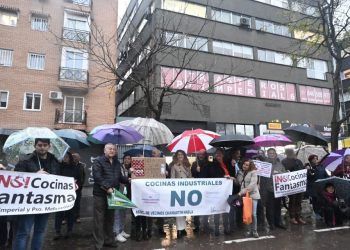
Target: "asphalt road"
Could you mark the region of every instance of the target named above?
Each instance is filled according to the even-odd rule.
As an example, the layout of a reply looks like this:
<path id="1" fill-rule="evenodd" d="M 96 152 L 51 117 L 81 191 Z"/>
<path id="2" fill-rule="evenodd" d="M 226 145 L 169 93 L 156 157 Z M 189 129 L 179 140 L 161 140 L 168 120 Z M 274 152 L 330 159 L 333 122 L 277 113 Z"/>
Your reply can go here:
<path id="1" fill-rule="evenodd" d="M 161 238 L 154 233 L 152 239 L 145 241 L 137 242 L 133 240 L 129 240 L 125 243 L 120 243 L 118 249 L 177 249 L 181 250 L 196 249 L 211 249 L 215 250 L 224 249 L 257 249 L 261 250 L 268 249 L 290 250 L 307 249 L 322 249 L 326 250 L 335 249 L 349 249 L 350 227 L 346 225 L 338 230 L 319 232 L 313 231 L 320 229 L 327 229 L 322 222 L 317 222 L 311 216 L 308 220 L 308 225 L 303 226 L 295 225 L 287 225 L 287 230 L 278 229 L 268 233 L 259 231 L 261 239 L 248 239 L 244 237 L 244 230 L 236 230 L 232 235 L 215 237 L 213 233 L 208 234 L 204 233 L 193 234 L 190 224 L 187 228 L 188 236 L 178 240 L 176 239 L 175 228 L 172 231 L 166 228 L 167 234 L 166 238 Z M 92 218 L 84 218 L 81 223 L 76 225 L 75 232 L 72 239 L 63 239 L 56 241 L 52 240 L 54 234 L 52 220 L 50 223 L 44 247 L 44 250 L 73 249 L 93 249 L 92 228 Z"/>

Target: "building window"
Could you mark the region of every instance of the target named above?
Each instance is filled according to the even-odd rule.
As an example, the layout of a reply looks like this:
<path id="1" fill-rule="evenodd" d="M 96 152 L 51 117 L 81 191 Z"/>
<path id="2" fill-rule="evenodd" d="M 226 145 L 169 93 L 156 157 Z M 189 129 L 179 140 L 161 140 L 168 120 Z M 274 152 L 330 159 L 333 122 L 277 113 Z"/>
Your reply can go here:
<path id="1" fill-rule="evenodd" d="M 293 62 L 290 56 L 284 53 L 277 52 L 273 51 L 265 50 L 258 49 L 258 60 L 268 62 L 285 65 L 292 66 L 293 64 Z"/>
<path id="2" fill-rule="evenodd" d="M 34 16 L 33 14 L 31 21 L 31 26 L 32 30 L 43 31 L 48 31 L 48 18 L 46 17 Z"/>
<path id="3" fill-rule="evenodd" d="M 62 80 L 81 81 L 87 81 L 88 73 L 87 71 L 88 67 L 88 55 L 86 52 L 72 48 L 68 48 L 64 47 L 62 50 L 61 66 L 60 75 L 60 79 Z"/>
<path id="4" fill-rule="evenodd" d="M 27 66 L 29 69 L 44 70 L 45 66 L 45 55 L 32 53 L 29 53 L 28 56 L 27 62 Z"/>
<path id="5" fill-rule="evenodd" d="M 313 87 L 314 86 L 309 86 L 299 85 L 299 89 L 300 99 L 301 102 L 326 105 L 331 105 L 332 103 L 331 97 L 331 93 L 330 89 Z"/>
<path id="6" fill-rule="evenodd" d="M 275 6 L 287 9 L 289 9 L 289 7 L 288 0 L 256 0 L 256 1 L 264 3 Z"/>
<path id="7" fill-rule="evenodd" d="M 25 93 L 24 98 L 24 110 L 33 111 L 40 111 L 41 109 L 42 94 L 38 93 Z"/>
<path id="8" fill-rule="evenodd" d="M 275 81 L 260 80 L 259 82 L 260 88 L 260 97 L 262 98 L 279 100 L 286 101 L 296 101 L 296 91 L 295 86 L 294 84 L 277 82 Z"/>
<path id="9" fill-rule="evenodd" d="M 291 34 L 288 27 L 283 25 L 278 24 L 271 22 L 263 20 L 256 19 L 256 30 L 262 31 L 275 34 L 284 36 L 291 37 Z"/>
<path id="10" fill-rule="evenodd" d="M 90 4 L 90 0 L 72 0 L 73 4 L 82 5 L 89 6 Z"/>
<path id="11" fill-rule="evenodd" d="M 9 92 L 8 91 L 4 91 L 0 90 L 0 109 L 7 109 L 8 105 Z"/>
<path id="12" fill-rule="evenodd" d="M 3 49 L 0 48 L 0 66 L 12 66 L 13 56 L 13 50 Z"/>
<path id="13" fill-rule="evenodd" d="M 0 9 L 0 24 L 8 26 L 16 26 L 17 24 L 18 14 L 15 12 L 11 12 L 6 10 Z"/>
<path id="14" fill-rule="evenodd" d="M 161 67 L 161 87 L 164 87 L 172 89 L 188 90 L 197 91 L 209 91 L 209 76 L 207 72 L 196 71 L 184 69 L 173 68 Z"/>
<path id="15" fill-rule="evenodd" d="M 82 12 L 81 15 L 72 14 L 70 11 L 66 11 L 64 15 L 64 21 L 63 38 L 69 40 L 81 42 L 85 43 L 89 41 L 90 32 L 89 31 L 89 16 L 86 14 Z"/>
<path id="16" fill-rule="evenodd" d="M 253 59 L 253 48 L 251 47 L 241 45 L 230 43 L 218 41 L 213 41 L 213 52 L 216 53 L 238 57 L 244 58 Z"/>
<path id="17" fill-rule="evenodd" d="M 246 135 L 252 137 L 254 137 L 254 125 L 237 124 L 221 123 L 217 123 L 216 126 L 216 132 L 222 135 L 228 135 L 241 134 Z"/>
<path id="18" fill-rule="evenodd" d="M 251 17 L 243 15 L 236 13 L 231 12 L 219 9 L 212 9 L 212 19 L 216 21 L 230 24 L 235 25 L 240 25 L 241 23 L 241 18 L 244 18 L 248 20 L 249 26 L 251 26 Z"/>
<path id="19" fill-rule="evenodd" d="M 176 33 L 166 32 L 166 44 L 170 46 L 174 46 L 179 47 L 196 50 L 204 51 L 208 51 L 208 39 L 200 37 L 187 35 Z"/>
<path id="20" fill-rule="evenodd" d="M 309 78 L 322 80 L 326 80 L 326 73 L 328 72 L 328 68 L 327 63 L 326 61 L 308 58 L 305 58 L 298 61 L 298 67 L 306 68 L 307 72 L 307 77 Z"/>
<path id="21" fill-rule="evenodd" d="M 65 96 L 64 108 L 64 112 L 63 119 L 64 123 L 76 123 L 81 124 L 84 120 L 84 99 L 83 97 L 69 96 Z"/>
<path id="22" fill-rule="evenodd" d="M 135 102 L 135 91 L 133 91 L 129 96 L 120 103 L 119 104 L 117 108 L 117 115 L 119 116 L 131 107 Z"/>
<path id="23" fill-rule="evenodd" d="M 172 11 L 189 15 L 205 18 L 206 16 L 206 7 L 202 5 L 191 3 L 185 1 L 177 0 L 163 0 L 162 4 L 162 8 L 166 10 Z"/>
<path id="24" fill-rule="evenodd" d="M 256 97 L 255 84 L 255 79 L 234 76 L 224 75 L 214 74 L 214 84 L 213 82 L 214 93 L 230 95 L 243 96 L 252 97 Z"/>

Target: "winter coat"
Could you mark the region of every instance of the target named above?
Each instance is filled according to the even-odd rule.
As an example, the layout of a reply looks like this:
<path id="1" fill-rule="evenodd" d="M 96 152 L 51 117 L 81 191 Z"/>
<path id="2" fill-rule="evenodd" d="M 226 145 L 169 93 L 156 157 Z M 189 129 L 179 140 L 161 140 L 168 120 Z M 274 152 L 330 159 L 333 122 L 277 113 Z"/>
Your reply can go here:
<path id="1" fill-rule="evenodd" d="M 68 177 L 73 177 L 77 184 L 79 188 L 82 187 L 80 186 L 82 182 L 81 179 L 81 175 L 78 167 L 74 165 L 69 165 L 65 163 L 61 163 L 60 168 L 60 175 Z"/>
<path id="2" fill-rule="evenodd" d="M 208 178 L 222 178 L 225 176 L 225 172 L 224 171 L 221 167 L 219 162 L 216 160 L 213 161 L 213 162 L 209 164 L 208 169 Z M 228 165 L 226 164 L 230 176 L 232 177 L 236 177 L 235 167 L 230 164 Z M 236 181 L 234 181 L 233 184 L 233 189 L 232 194 L 237 194 L 240 190 L 240 184 Z"/>
<path id="3" fill-rule="evenodd" d="M 194 178 L 208 178 L 208 166 L 210 162 L 209 161 L 205 159 L 206 160 L 199 160 L 192 163 L 191 171 L 193 179 Z M 197 171 L 197 162 L 200 167 L 200 172 Z"/>
<path id="4" fill-rule="evenodd" d="M 94 184 L 93 189 L 93 195 L 100 196 L 107 196 L 107 190 L 110 188 L 115 188 L 119 190 L 120 182 L 126 184 L 129 182 L 127 177 L 121 176 L 121 164 L 117 158 L 117 157 L 114 158 L 112 164 L 107 157 L 103 155 L 94 160 L 92 167 L 93 171 Z"/>
<path id="5" fill-rule="evenodd" d="M 310 166 L 310 169 L 307 170 L 307 184 L 306 195 L 310 197 L 316 197 L 317 195 L 317 193 L 314 187 L 314 184 L 316 180 L 328 178 L 328 175 L 326 171 L 324 166 L 320 165 L 316 166 Z"/>
<path id="6" fill-rule="evenodd" d="M 261 182 L 260 188 L 261 186 L 260 192 L 274 192 L 273 181 L 273 175 L 278 174 L 285 173 L 286 171 L 284 167 L 280 161 L 278 159 L 274 160 L 267 159 L 267 163 L 268 162 L 272 163 L 271 177 L 270 178 L 262 177 L 260 178 Z"/>
<path id="7" fill-rule="evenodd" d="M 240 185 L 241 185 L 241 189 L 239 193 L 242 195 L 246 194 L 248 191 L 251 198 L 257 200 L 261 198 L 260 195 L 258 181 L 257 171 L 255 170 L 247 172 L 239 171 L 239 172 L 237 176 L 237 180 Z"/>
<path id="8" fill-rule="evenodd" d="M 286 158 L 282 160 L 282 163 L 286 171 L 292 172 L 297 171 L 304 169 L 304 165 L 303 164 L 299 159 L 291 158 Z"/>
<path id="9" fill-rule="evenodd" d="M 33 173 L 37 172 L 41 169 L 42 169 L 50 174 L 60 175 L 60 168 L 58 160 L 57 160 L 53 154 L 49 153 L 47 153 L 47 157 L 46 159 L 42 159 L 38 156 L 36 152 L 34 151 L 27 159 L 19 161 L 16 165 L 15 167 L 15 171 L 24 172 L 29 172 Z M 39 162 L 39 158 L 40 160 L 40 165 Z"/>
<path id="10" fill-rule="evenodd" d="M 186 167 L 182 165 L 174 164 L 170 164 L 171 168 L 171 171 L 170 178 L 191 178 L 191 173 L 190 168 Z"/>

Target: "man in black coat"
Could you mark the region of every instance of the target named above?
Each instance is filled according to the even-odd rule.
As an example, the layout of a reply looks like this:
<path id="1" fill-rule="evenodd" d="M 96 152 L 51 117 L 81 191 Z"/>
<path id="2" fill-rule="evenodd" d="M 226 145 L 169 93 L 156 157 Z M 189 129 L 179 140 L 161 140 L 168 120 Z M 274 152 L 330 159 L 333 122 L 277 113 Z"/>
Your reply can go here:
<path id="1" fill-rule="evenodd" d="M 295 225 L 299 225 L 297 224 L 303 225 L 307 223 L 301 218 L 301 214 L 302 208 L 301 206 L 302 200 L 304 193 L 296 193 L 298 194 L 289 195 L 289 208 L 290 222 Z M 293 149 L 287 149 L 285 150 L 286 158 L 282 160 L 282 163 L 286 170 L 290 172 L 298 171 L 304 169 L 304 166 L 302 162 L 298 159 L 297 159 Z"/>
<path id="2" fill-rule="evenodd" d="M 41 174 L 59 174 L 59 164 L 55 156 L 49 153 L 50 145 L 50 139 L 36 138 L 34 143 L 35 151 L 30 155 L 28 159 L 19 161 L 15 167 L 15 171 L 36 173 Z M 18 250 L 25 249 L 27 244 L 27 240 L 31 232 L 31 228 L 32 228 L 34 224 L 34 231 L 31 244 L 32 249 L 40 249 L 43 241 L 46 227 L 49 216 L 49 213 L 39 214 L 21 215 L 17 217 L 17 228 L 14 243 L 13 249 Z"/>
<path id="3" fill-rule="evenodd" d="M 121 175 L 121 164 L 117 158 L 117 147 L 113 144 L 109 143 L 104 146 L 104 154 L 95 160 L 92 167 L 93 171 L 94 184 L 93 189 L 93 196 L 94 208 L 93 212 L 94 216 L 94 224 L 93 235 L 95 242 L 95 250 L 101 250 L 103 246 L 117 247 L 117 244 L 114 240 L 113 228 L 114 218 L 114 209 L 108 209 L 107 198 L 108 195 L 113 193 L 115 189 L 119 189 L 119 182 L 126 184 L 130 181 L 128 178 Z"/>

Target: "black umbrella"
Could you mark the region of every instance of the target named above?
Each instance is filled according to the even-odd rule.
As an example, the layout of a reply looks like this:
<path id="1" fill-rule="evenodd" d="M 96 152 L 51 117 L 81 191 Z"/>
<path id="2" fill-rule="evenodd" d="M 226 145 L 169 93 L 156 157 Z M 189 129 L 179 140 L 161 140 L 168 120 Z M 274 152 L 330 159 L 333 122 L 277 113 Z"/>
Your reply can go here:
<path id="1" fill-rule="evenodd" d="M 313 128 L 299 125 L 297 126 L 292 126 L 285 129 L 284 130 L 285 134 L 295 141 L 302 141 L 310 144 L 317 145 L 327 146 L 329 144 L 328 143 L 324 136 L 318 131 Z"/>
<path id="2" fill-rule="evenodd" d="M 314 185 L 315 190 L 318 196 L 320 196 L 324 190 L 327 183 L 331 183 L 335 186 L 335 191 L 338 197 L 344 199 L 348 204 L 349 206 L 350 198 L 350 191 L 349 193 L 350 187 L 350 179 L 346 179 L 332 176 L 334 177 L 332 177 L 324 179 L 320 179 L 315 182 Z"/>
<path id="3" fill-rule="evenodd" d="M 209 144 L 212 146 L 217 147 L 235 147 L 233 148 L 240 147 L 255 144 L 252 138 L 248 136 L 239 134 L 235 134 L 237 135 L 225 135 L 218 138 L 213 139 Z"/>

